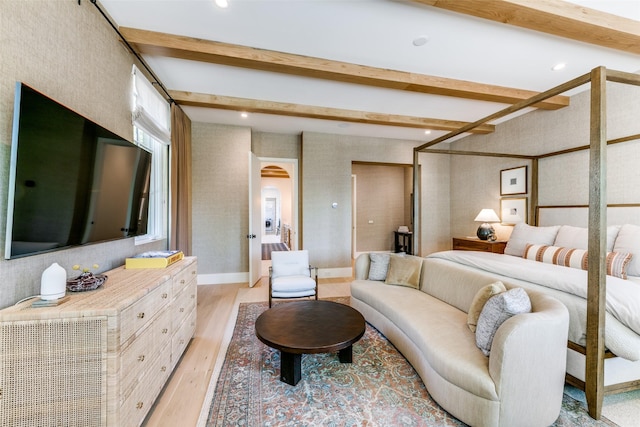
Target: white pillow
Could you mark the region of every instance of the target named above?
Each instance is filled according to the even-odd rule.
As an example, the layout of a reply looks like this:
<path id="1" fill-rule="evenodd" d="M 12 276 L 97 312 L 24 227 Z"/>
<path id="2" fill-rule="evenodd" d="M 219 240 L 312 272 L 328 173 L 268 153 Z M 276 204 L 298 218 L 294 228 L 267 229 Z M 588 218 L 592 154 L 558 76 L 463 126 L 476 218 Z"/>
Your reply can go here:
<path id="1" fill-rule="evenodd" d="M 383 281 L 386 279 L 390 260 L 390 253 L 370 253 L 370 267 L 368 276 L 368 280 L 379 281 Z"/>
<path id="2" fill-rule="evenodd" d="M 537 227 L 528 225 L 524 223 L 518 223 L 514 228 L 505 248 L 504 254 L 523 257 L 526 245 L 529 244 L 552 245 L 561 226 Z"/>
<path id="3" fill-rule="evenodd" d="M 476 344 L 480 348 L 484 355 L 489 356 L 494 337 L 499 327 L 507 320 L 513 316 L 519 314 L 531 312 L 532 308 L 528 293 L 522 288 L 513 288 L 511 290 L 497 294 L 489 299 L 484 306 L 481 312 L 477 323 L 476 334 Z"/>
<path id="4" fill-rule="evenodd" d="M 619 231 L 614 246 L 614 252 L 624 252 L 632 254 L 632 257 L 627 270 L 627 274 L 631 276 L 640 276 L 640 226 L 628 224 L 624 224 Z"/>
<path id="5" fill-rule="evenodd" d="M 588 249 L 588 230 L 587 228 L 562 225 L 559 230 L 555 239 L 553 246 L 569 248 L 584 249 Z M 619 224 L 607 227 L 607 241 L 606 248 L 607 252 L 612 252 L 613 250 L 615 240 L 620 228 Z"/>

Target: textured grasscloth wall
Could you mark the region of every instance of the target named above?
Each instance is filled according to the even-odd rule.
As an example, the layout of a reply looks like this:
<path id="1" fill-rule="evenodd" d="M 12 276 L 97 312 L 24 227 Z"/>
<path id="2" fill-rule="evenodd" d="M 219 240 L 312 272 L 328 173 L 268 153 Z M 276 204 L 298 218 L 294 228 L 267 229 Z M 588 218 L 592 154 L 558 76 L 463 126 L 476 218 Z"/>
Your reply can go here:
<path id="1" fill-rule="evenodd" d="M 379 251 L 394 251 L 394 232 L 401 225 L 411 226 L 406 219 L 405 192 L 411 192 L 412 182 L 405 190 L 405 171 L 410 168 L 399 166 L 353 164 L 352 171 L 356 178 L 356 252 Z"/>
<path id="2" fill-rule="evenodd" d="M 125 50 L 113 30 L 88 0 L 79 5 L 76 0 L 44 1 L 3 0 L 0 4 L 0 25 L 1 31 L 0 56 L 0 114 L 0 247 L 4 248 L 8 181 L 15 81 L 22 81 L 63 104 L 127 139 L 132 140 L 132 126 L 129 110 L 130 76 L 133 59 Z M 157 242 L 149 246 L 135 246 L 132 238 L 108 243 L 90 245 L 85 247 L 7 261 L 0 258 L 0 308 L 10 305 L 25 297 L 39 293 L 41 272 L 53 262 L 57 262 L 68 270 L 68 275 L 76 274 L 70 267 L 75 264 L 90 265 L 94 263 L 100 264 L 100 270 L 106 270 L 124 263 L 125 258 L 143 250 L 166 248 L 166 241 Z"/>
<path id="3" fill-rule="evenodd" d="M 312 133 L 303 133 L 302 141 L 301 182 L 302 206 L 302 247 L 310 251 L 311 262 L 321 268 L 342 268 L 351 266 L 351 161 L 398 163 L 405 164 L 413 164 L 413 147 L 419 144 L 415 142 L 383 139 Z M 333 202 L 339 203 L 336 209 L 331 208 Z"/>
<path id="4" fill-rule="evenodd" d="M 248 241 L 245 237 L 248 233 L 249 173 L 248 154 L 251 149 L 251 132 L 249 128 L 209 124 L 194 122 L 192 126 L 193 202 L 193 254 L 198 257 L 198 266 L 199 274 L 217 274 L 247 272 L 249 267 L 248 262 Z"/>
<path id="5" fill-rule="evenodd" d="M 252 132 L 251 139 L 251 151 L 259 157 L 299 159 L 300 155 L 300 146 L 301 136 L 297 135 L 281 134 L 261 132 Z"/>
<path id="6" fill-rule="evenodd" d="M 475 135 L 453 143 L 455 149 L 485 149 L 489 151 L 530 154 L 540 154 L 562 149 L 589 144 L 589 114 L 590 92 L 586 91 L 572 97 L 570 106 L 559 111 L 535 111 L 498 125 L 496 133 L 489 135 Z M 526 160 L 502 159 L 461 156 L 451 156 L 451 232 L 453 236 L 474 235 L 477 226 L 473 219 L 482 207 L 494 208 L 499 214 L 500 198 L 500 170 L 527 164 Z M 544 205 L 571 204 L 587 204 L 589 188 L 588 150 L 539 160 L 539 204 Z M 640 140 L 609 147 L 607 153 L 608 161 L 607 182 L 609 203 L 640 203 L 640 176 L 637 172 L 637 160 L 640 156 Z M 613 83 L 607 83 L 607 114 L 608 140 L 640 133 L 640 88 Z M 507 238 L 512 227 L 496 227 L 500 237 Z"/>

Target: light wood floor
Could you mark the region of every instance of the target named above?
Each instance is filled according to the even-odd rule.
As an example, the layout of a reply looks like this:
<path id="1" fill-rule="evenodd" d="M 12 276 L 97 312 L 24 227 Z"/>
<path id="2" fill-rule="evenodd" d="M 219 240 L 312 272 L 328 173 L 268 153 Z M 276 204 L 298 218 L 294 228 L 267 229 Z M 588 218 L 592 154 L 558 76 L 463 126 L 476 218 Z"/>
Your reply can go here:
<path id="1" fill-rule="evenodd" d="M 264 276 L 260 282 L 250 289 L 246 283 L 239 284 L 205 285 L 198 286 L 197 321 L 195 334 L 184 354 L 144 423 L 147 427 L 183 427 L 196 426 L 214 367 L 223 339 L 226 327 L 237 299 L 242 302 L 259 301 L 266 301 L 268 296 L 268 279 Z M 319 298 L 348 295 L 351 278 L 333 278 L 329 279 L 319 279 Z"/>

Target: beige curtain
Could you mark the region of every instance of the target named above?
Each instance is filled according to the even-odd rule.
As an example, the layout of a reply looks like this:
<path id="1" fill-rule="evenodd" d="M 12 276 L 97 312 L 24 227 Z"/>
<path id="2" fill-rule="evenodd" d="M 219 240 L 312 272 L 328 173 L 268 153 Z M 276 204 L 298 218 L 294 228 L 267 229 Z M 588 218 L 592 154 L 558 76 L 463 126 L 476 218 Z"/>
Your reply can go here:
<path id="1" fill-rule="evenodd" d="M 183 251 L 185 255 L 192 255 L 192 222 L 191 217 L 192 197 L 191 122 L 182 109 L 172 103 L 171 108 L 171 208 L 170 244 L 171 249 Z"/>

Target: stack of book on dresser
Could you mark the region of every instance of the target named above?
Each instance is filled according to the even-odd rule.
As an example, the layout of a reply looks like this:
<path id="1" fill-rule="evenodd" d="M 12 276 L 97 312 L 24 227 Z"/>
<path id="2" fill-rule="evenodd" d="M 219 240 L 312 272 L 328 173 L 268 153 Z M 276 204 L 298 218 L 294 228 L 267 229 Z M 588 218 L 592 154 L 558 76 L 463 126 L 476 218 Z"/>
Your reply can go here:
<path id="1" fill-rule="evenodd" d="M 126 258 L 125 265 L 125 269 L 155 268 L 164 268 L 184 258 L 184 255 L 182 251 L 175 250 L 171 251 L 152 251 L 139 254 L 131 258 Z"/>

